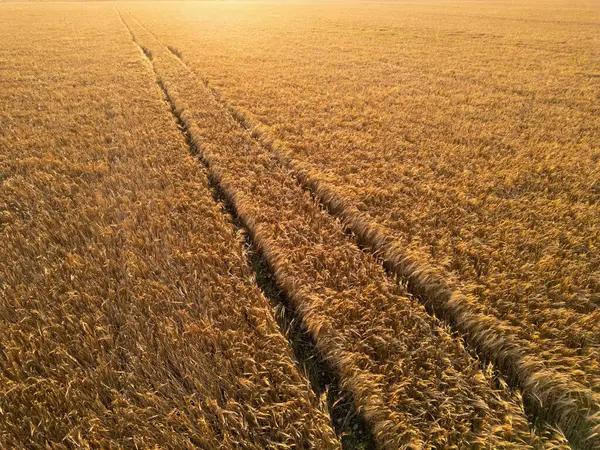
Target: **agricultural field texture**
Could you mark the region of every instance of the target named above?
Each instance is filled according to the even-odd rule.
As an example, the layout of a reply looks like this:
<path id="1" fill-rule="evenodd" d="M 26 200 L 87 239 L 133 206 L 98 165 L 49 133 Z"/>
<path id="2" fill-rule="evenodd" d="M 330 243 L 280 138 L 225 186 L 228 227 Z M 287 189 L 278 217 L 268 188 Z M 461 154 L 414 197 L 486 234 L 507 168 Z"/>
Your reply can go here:
<path id="1" fill-rule="evenodd" d="M 600 2 L 592 0 L 253 1 L 105 2 L 0 2 L 0 449 L 125 448 L 234 449 L 600 449 Z"/>

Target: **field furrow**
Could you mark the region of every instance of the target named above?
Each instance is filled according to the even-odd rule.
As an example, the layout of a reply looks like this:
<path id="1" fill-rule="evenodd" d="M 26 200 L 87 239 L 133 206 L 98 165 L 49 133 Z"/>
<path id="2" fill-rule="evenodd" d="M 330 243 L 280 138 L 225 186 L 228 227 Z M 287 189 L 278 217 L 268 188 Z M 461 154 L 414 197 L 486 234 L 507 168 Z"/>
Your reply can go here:
<path id="1" fill-rule="evenodd" d="M 429 312 L 446 321 L 474 348 L 481 359 L 494 364 L 514 388 L 523 391 L 527 408 L 539 418 L 554 424 L 566 432 L 573 442 L 583 447 L 594 446 L 600 424 L 600 396 L 568 375 L 556 370 L 536 353 L 536 348 L 516 335 L 513 329 L 494 316 L 483 312 L 477 298 L 465 294 L 454 277 L 426 263 L 414 252 L 407 252 L 405 247 L 386 229 L 344 197 L 311 166 L 295 158 L 282 142 L 276 140 L 261 123 L 253 119 L 243 111 L 232 106 L 217 89 L 211 89 L 213 94 L 243 128 L 247 130 L 286 167 L 301 184 L 312 193 L 331 214 L 339 218 L 357 239 L 358 243 L 375 254 L 387 271 L 398 276 L 406 285 L 407 291 L 422 303 Z"/>
<path id="2" fill-rule="evenodd" d="M 308 0 L 137 1 L 133 2 L 0 0 L 0 449 L 324 449 L 369 450 L 497 449 L 600 450 L 600 2 L 596 0 Z"/>
<path id="3" fill-rule="evenodd" d="M 176 47 L 167 48 L 131 15 L 123 12 L 123 17 L 135 40 L 150 58 L 158 78 L 215 182 L 219 185 L 269 264 L 279 285 L 287 293 L 320 351 L 338 373 L 343 387 L 353 393 L 359 411 L 371 425 L 379 446 L 383 448 L 431 448 L 435 447 L 520 448 L 565 445 L 561 438 L 542 439 L 532 432 L 518 395 L 510 394 L 506 386 L 496 386 L 491 368 L 485 370 L 463 347 L 460 339 L 450 333 L 398 284 L 389 279 L 381 265 L 371 256 L 361 251 L 344 232 L 342 225 L 320 207 L 272 152 L 251 135 L 214 96 L 211 90 L 179 59 Z"/>
<path id="4" fill-rule="evenodd" d="M 0 332 L 0 447 L 8 449 L 133 448 L 275 449 L 290 448 L 340 448 L 329 418 L 297 367 L 288 344 L 278 328 L 267 299 L 259 289 L 244 249 L 244 241 L 212 197 L 206 172 L 191 155 L 157 84 L 151 66 L 140 55 L 112 5 L 104 3 L 78 4 L 1 4 L 0 9 Z"/>
<path id="5" fill-rule="evenodd" d="M 340 389 L 339 378 L 319 353 L 313 338 L 302 325 L 301 319 L 291 305 L 284 292 L 277 287 L 273 273 L 269 270 L 267 262 L 251 238 L 249 231 L 238 217 L 229 195 L 225 192 L 209 169 L 208 176 L 209 186 L 214 199 L 220 202 L 224 212 L 230 220 L 237 232 L 245 237 L 248 256 L 252 268 L 256 274 L 256 282 L 267 297 L 275 311 L 278 324 L 285 333 L 293 349 L 295 357 L 303 372 L 309 379 L 312 389 L 318 396 L 327 398 L 327 405 L 336 433 L 341 439 L 343 448 L 366 450 L 376 448 L 369 427 L 358 413 L 351 401 L 352 393 Z M 185 138 L 190 155 L 198 158 L 198 148 L 183 117 L 174 102 L 161 78 L 156 77 L 157 83 L 163 93 L 178 126 Z M 151 50 L 139 43 L 119 11 L 119 17 L 135 43 L 153 69 L 153 56 Z M 210 169 L 208 162 L 200 158 L 206 168 Z"/>
<path id="6" fill-rule="evenodd" d="M 600 338 L 599 280 L 600 216 L 598 202 L 600 125 L 598 111 L 600 38 L 597 3 L 584 1 L 484 2 L 477 14 L 465 1 L 430 4 L 340 5 L 227 5 L 133 8 L 134 14 L 197 73 L 238 121 L 263 143 L 355 236 L 385 264 L 429 310 L 452 325 L 484 361 L 492 361 L 514 388 L 520 388 L 529 411 L 561 428 L 576 446 L 594 448 L 600 445 Z"/>

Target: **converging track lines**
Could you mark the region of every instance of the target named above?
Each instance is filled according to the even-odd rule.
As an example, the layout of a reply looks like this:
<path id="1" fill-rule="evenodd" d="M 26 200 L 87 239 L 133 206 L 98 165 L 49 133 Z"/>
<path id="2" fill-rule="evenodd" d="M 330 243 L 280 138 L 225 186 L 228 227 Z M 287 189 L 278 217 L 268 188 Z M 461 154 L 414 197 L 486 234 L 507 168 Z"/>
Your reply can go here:
<path id="1" fill-rule="evenodd" d="M 511 385 L 522 392 L 527 411 L 539 420 L 554 424 L 566 434 L 573 445 L 579 448 L 594 448 L 600 444 L 600 407 L 597 394 L 567 376 L 552 369 L 530 349 L 525 341 L 511 337 L 511 331 L 497 317 L 483 314 L 476 307 L 477 299 L 464 294 L 459 286 L 448 279 L 433 267 L 427 265 L 406 252 L 398 241 L 385 229 L 336 192 L 334 188 L 319 179 L 310 166 L 294 158 L 283 143 L 273 138 L 265 127 L 228 102 L 218 90 L 208 84 L 207 80 L 196 74 L 219 105 L 271 155 L 291 173 L 320 203 L 332 215 L 340 219 L 346 228 L 355 236 L 358 243 L 378 258 L 389 273 L 398 277 L 406 284 L 408 292 L 420 301 L 430 313 L 446 321 L 459 333 L 482 360 L 493 363 Z M 167 48 L 189 73 L 196 73 L 187 66 L 179 51 L 173 53 L 172 46 Z M 140 24 L 147 31 L 166 49 L 152 31 Z"/>
<path id="2" fill-rule="evenodd" d="M 540 438 L 532 432 L 519 400 L 506 390 L 498 391 L 490 374 L 485 373 L 462 346 L 460 340 L 450 334 L 397 284 L 386 275 L 381 265 L 349 239 L 340 223 L 309 196 L 293 175 L 300 178 L 300 169 L 292 166 L 273 151 L 255 130 L 240 126 L 240 115 L 216 98 L 203 81 L 149 31 L 132 18 L 130 24 L 135 38 L 152 51 L 154 66 L 203 158 L 207 161 L 214 178 L 227 194 L 239 217 L 245 224 L 272 271 L 279 287 L 286 293 L 323 356 L 339 374 L 342 387 L 352 393 L 358 410 L 372 427 L 375 439 L 380 447 L 394 449 L 405 446 L 437 446 L 444 442 L 460 446 L 491 446 L 498 448 L 537 446 Z"/>
<path id="3" fill-rule="evenodd" d="M 308 2 L 301 0 L 194 2 L 6 1 L 0 5 L 0 443 L 6 449 L 157 448 L 220 450 L 600 450 L 600 85 L 598 5 L 590 0 L 479 0 L 476 7 L 462 0 L 424 2 Z"/>
<path id="4" fill-rule="evenodd" d="M 354 408 L 351 393 L 340 390 L 339 377 L 325 360 L 318 353 L 315 342 L 302 325 L 301 319 L 283 292 L 276 287 L 274 278 L 264 257 L 253 241 L 252 233 L 237 212 L 232 194 L 221 187 L 220 180 L 211 169 L 210 160 L 205 158 L 194 138 L 188 125 L 170 94 L 166 85 L 152 63 L 151 51 L 139 43 L 119 11 L 119 16 L 130 33 L 133 40 L 151 63 L 158 84 L 170 106 L 171 112 L 184 136 L 191 155 L 198 157 L 208 172 L 209 184 L 214 200 L 223 204 L 223 211 L 233 226 L 246 236 L 249 256 L 249 264 L 255 272 L 255 278 L 263 293 L 278 313 L 276 317 L 280 327 L 288 337 L 301 370 L 307 375 L 317 396 L 326 396 L 328 407 L 336 433 L 340 436 L 343 448 L 348 449 L 370 450 L 375 448 L 371 433 L 366 424 Z M 177 54 L 170 47 L 172 53 Z"/>
<path id="5" fill-rule="evenodd" d="M 0 16 L 0 58 L 8 69 L 0 93 L 2 131 L 0 135 L 0 171 L 5 178 L 0 190 L 0 410 L 0 449 L 148 448 L 276 450 L 306 448 L 341 448 L 323 402 L 314 394 L 299 368 L 250 267 L 243 239 L 213 199 L 206 170 L 193 158 L 158 86 L 148 60 L 131 39 L 111 4 L 104 2 L 3 4 Z"/>

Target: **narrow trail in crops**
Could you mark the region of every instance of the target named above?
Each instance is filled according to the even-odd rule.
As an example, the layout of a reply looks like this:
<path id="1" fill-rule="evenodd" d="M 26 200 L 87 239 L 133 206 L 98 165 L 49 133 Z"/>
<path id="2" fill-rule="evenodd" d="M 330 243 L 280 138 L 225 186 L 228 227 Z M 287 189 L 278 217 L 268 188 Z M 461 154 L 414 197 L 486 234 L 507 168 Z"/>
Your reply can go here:
<path id="1" fill-rule="evenodd" d="M 154 32 L 132 16 L 134 20 L 175 56 L 179 62 L 203 82 L 215 98 L 230 114 L 241 127 L 248 132 L 268 153 L 273 155 L 332 216 L 339 218 L 360 248 L 375 255 L 390 276 L 397 277 L 406 283 L 408 291 L 423 304 L 429 313 L 445 321 L 464 338 L 473 352 L 484 361 L 493 363 L 512 388 L 522 391 L 525 405 L 534 422 L 547 422 L 562 428 L 575 448 L 593 448 L 598 443 L 597 420 L 598 409 L 592 391 L 551 369 L 525 346 L 506 333 L 500 321 L 495 317 L 482 315 L 469 307 L 469 299 L 455 286 L 435 271 L 410 257 L 385 230 L 327 186 L 314 177 L 306 167 L 286 154 L 285 150 L 276 146 L 273 140 L 258 123 L 230 104 L 220 91 L 209 85 L 208 80 L 188 66 L 178 50 L 161 42 Z"/>
<path id="2" fill-rule="evenodd" d="M 345 450 L 372 450 L 376 448 L 374 439 L 368 424 L 355 408 L 352 393 L 341 389 L 339 376 L 324 359 L 317 349 L 315 341 L 302 324 L 302 319 L 287 296 L 278 286 L 266 259 L 254 242 L 249 229 L 237 213 L 232 200 L 222 188 L 211 170 L 210 164 L 198 150 L 187 126 L 162 80 L 156 71 L 152 59 L 152 53 L 138 42 L 129 26 L 123 18 L 121 12 L 117 10 L 120 20 L 151 67 L 154 75 L 188 148 L 191 155 L 199 159 L 207 171 L 209 188 L 213 199 L 221 208 L 229 223 L 245 236 L 249 264 L 255 275 L 256 283 L 275 311 L 275 317 L 279 327 L 288 340 L 299 368 L 309 381 L 312 389 L 318 398 L 326 396 L 328 408 L 333 426 Z M 168 48 L 172 53 L 176 54 L 173 48 Z"/>

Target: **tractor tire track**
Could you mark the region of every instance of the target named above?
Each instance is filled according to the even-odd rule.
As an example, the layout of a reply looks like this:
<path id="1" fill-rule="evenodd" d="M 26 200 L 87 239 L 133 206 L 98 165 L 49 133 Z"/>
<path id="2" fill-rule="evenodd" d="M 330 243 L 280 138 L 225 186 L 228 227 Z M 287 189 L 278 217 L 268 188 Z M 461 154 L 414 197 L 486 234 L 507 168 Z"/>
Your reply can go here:
<path id="1" fill-rule="evenodd" d="M 140 44 L 119 10 L 117 11 L 122 22 L 134 42 L 145 56 L 156 78 L 157 83 L 185 140 L 191 155 L 199 159 L 207 171 L 209 186 L 213 199 L 222 206 L 222 211 L 229 221 L 245 238 L 249 265 L 254 272 L 256 283 L 276 312 L 275 317 L 283 335 L 287 337 L 300 371 L 307 377 L 316 396 L 326 401 L 332 424 L 345 450 L 375 450 L 375 444 L 371 431 L 363 417 L 354 409 L 353 394 L 341 388 L 339 376 L 320 354 L 313 338 L 302 324 L 301 318 L 284 292 L 276 286 L 275 276 L 270 269 L 267 260 L 254 241 L 251 231 L 236 211 L 233 195 L 223 188 L 208 159 L 204 158 L 197 145 L 184 118 L 181 114 L 162 79 L 155 69 L 151 50 Z"/>
<path id="2" fill-rule="evenodd" d="M 594 392 L 565 375 L 550 368 L 529 349 L 525 343 L 510 336 L 509 329 L 498 318 L 480 313 L 474 306 L 478 300 L 467 295 L 455 284 L 433 267 L 428 266 L 403 250 L 401 246 L 386 230 L 340 195 L 332 188 L 315 177 L 309 166 L 293 158 L 283 143 L 274 139 L 263 125 L 229 103 L 219 90 L 209 85 L 208 81 L 186 64 L 180 52 L 173 47 L 164 45 L 153 32 L 133 18 L 179 61 L 188 70 L 196 75 L 212 93 L 214 98 L 235 120 L 244 129 L 284 166 L 320 203 L 333 216 L 339 218 L 348 231 L 352 233 L 359 245 L 376 256 L 388 273 L 398 277 L 406 284 L 408 292 L 420 301 L 429 313 L 445 321 L 460 334 L 482 360 L 493 363 L 512 387 L 522 392 L 527 411 L 538 421 L 551 423 L 564 432 L 575 448 L 592 449 L 600 447 L 600 400 Z"/>

